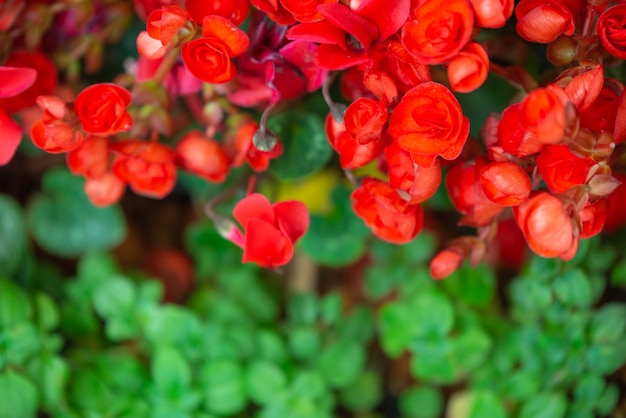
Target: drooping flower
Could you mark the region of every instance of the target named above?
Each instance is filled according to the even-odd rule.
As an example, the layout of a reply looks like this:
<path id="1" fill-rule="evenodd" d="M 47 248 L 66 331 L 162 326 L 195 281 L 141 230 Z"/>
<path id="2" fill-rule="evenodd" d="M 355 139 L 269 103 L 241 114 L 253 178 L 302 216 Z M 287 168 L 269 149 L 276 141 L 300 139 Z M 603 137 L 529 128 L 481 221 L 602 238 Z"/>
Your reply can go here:
<path id="1" fill-rule="evenodd" d="M 295 243 L 306 233 L 309 226 L 309 215 L 304 204 L 298 201 L 285 201 L 272 204 L 262 194 L 254 193 L 241 200 L 235 207 L 233 211 L 233 216 L 243 228 L 243 234 L 238 228 L 234 227 L 227 233 L 227 238 L 244 250 L 242 259 L 243 263 L 253 262 L 264 268 L 275 268 L 287 264 L 293 256 Z"/>
<path id="2" fill-rule="evenodd" d="M 224 181 L 229 171 L 228 157 L 218 142 L 203 135 L 200 131 L 195 130 L 185 134 L 177 144 L 175 148 L 176 155 L 175 160 L 180 167 L 195 174 L 200 177 L 210 182 L 218 183 Z"/>
<path id="3" fill-rule="evenodd" d="M 447 76 L 452 90 L 461 93 L 468 93 L 477 89 L 484 83 L 487 78 L 489 67 L 489 58 L 484 48 L 479 43 L 471 42 L 466 45 L 457 55 L 450 60 L 447 70 Z"/>

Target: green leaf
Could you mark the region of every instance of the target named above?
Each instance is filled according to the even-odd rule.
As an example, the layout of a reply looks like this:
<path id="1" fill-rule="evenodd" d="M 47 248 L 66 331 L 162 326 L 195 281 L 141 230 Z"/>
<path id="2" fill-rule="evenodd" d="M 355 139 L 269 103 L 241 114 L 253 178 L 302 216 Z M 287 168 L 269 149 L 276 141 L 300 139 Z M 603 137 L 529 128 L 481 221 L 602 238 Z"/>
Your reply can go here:
<path id="1" fill-rule="evenodd" d="M 615 408 L 618 402 L 620 394 L 619 388 L 614 384 L 610 384 L 598 400 L 597 405 L 597 410 L 600 416 L 608 416 Z"/>
<path id="2" fill-rule="evenodd" d="M 487 359 L 492 345 L 489 336 L 479 328 L 471 328 L 454 338 L 452 345 L 452 352 L 455 362 L 460 370 L 467 372 L 471 371 L 482 364 Z"/>
<path id="3" fill-rule="evenodd" d="M 233 415 L 243 410 L 246 405 L 246 396 L 244 376 L 239 364 L 236 362 L 215 360 L 208 362 L 201 368 L 199 377 L 201 388 L 203 389 L 204 405 L 205 409 L 210 413 L 218 415 Z"/>
<path id="4" fill-rule="evenodd" d="M 617 343 L 607 345 L 603 344 L 599 345 L 594 344 L 587 349 L 586 356 L 586 361 L 588 370 L 601 374 L 608 374 L 614 372 L 626 359 L 626 341 L 620 341 Z"/>
<path id="5" fill-rule="evenodd" d="M 409 303 L 410 314 L 415 324 L 415 335 L 419 337 L 436 336 L 445 336 L 451 331 L 454 323 L 454 310 L 448 298 L 443 294 L 434 290 L 430 290 L 417 295 Z"/>
<path id="6" fill-rule="evenodd" d="M 0 277 L 10 277 L 14 275 L 20 267 L 24 257 L 24 252 L 26 248 L 26 228 L 21 206 L 12 198 L 4 195 L 0 195 Z"/>
<path id="7" fill-rule="evenodd" d="M 118 276 L 109 279 L 96 288 L 93 295 L 94 308 L 99 315 L 105 318 L 112 318 L 132 312 L 136 297 L 135 288 L 128 278 Z"/>
<path id="8" fill-rule="evenodd" d="M 411 360 L 410 369 L 414 377 L 429 383 L 453 383 L 458 377 L 461 371 L 451 355 L 452 347 L 451 343 L 445 340 L 427 342 L 420 342 L 419 347 L 414 347 L 414 354 Z"/>
<path id="9" fill-rule="evenodd" d="M 365 352 L 363 347 L 352 342 L 347 342 L 341 341 L 326 346 L 319 355 L 317 369 L 324 378 L 328 385 L 334 388 L 344 388 L 351 384 L 359 375 L 365 363 Z"/>
<path id="10" fill-rule="evenodd" d="M 147 340 L 155 346 L 164 345 L 168 345 L 176 347 L 188 358 L 193 360 L 199 358 L 203 331 L 201 322 L 193 313 L 179 306 L 173 305 L 167 305 L 165 306 L 148 310 L 142 319 L 144 333 Z"/>
<path id="11" fill-rule="evenodd" d="M 519 401 L 528 399 L 536 394 L 540 389 L 542 382 L 542 377 L 540 373 L 534 370 L 523 368 L 512 373 L 505 377 L 503 381 L 494 383 L 501 386 L 506 398 Z"/>
<path id="12" fill-rule="evenodd" d="M 338 186 L 332 191 L 333 209 L 328 215 L 311 215 L 309 230 L 299 243 L 299 248 L 313 260 L 319 264 L 335 267 L 345 266 L 357 260 L 364 252 L 366 248 L 366 239 L 371 236 L 371 232 L 355 214 L 352 208 L 350 198 L 351 190 L 344 186 Z"/>
<path id="13" fill-rule="evenodd" d="M 400 356 L 410 343 L 414 336 L 413 329 L 415 322 L 407 306 L 399 302 L 392 302 L 384 306 L 380 311 L 379 318 L 380 335 L 382 347 L 386 354 L 393 358 Z"/>
<path id="14" fill-rule="evenodd" d="M 523 404 L 519 417 L 520 418 L 560 418 L 564 416 L 567 408 L 567 398 L 561 393 L 550 393 L 542 392 L 531 398 Z"/>
<path id="15" fill-rule="evenodd" d="M 34 297 L 36 317 L 38 325 L 42 331 L 50 331 L 57 327 L 59 323 L 59 313 L 54 302 L 47 294 L 41 293 L 37 293 Z"/>
<path id="16" fill-rule="evenodd" d="M 38 404 L 38 395 L 34 384 L 29 380 L 20 374 L 8 370 L 0 373 L 0 392 L 2 400 L 0 403 L 0 418 L 27 418 L 36 416 Z"/>
<path id="17" fill-rule="evenodd" d="M 320 315 L 322 320 L 327 324 L 333 324 L 341 319 L 343 305 L 343 301 L 341 295 L 338 291 L 332 291 L 323 297 L 323 298 L 320 302 Z"/>
<path id="18" fill-rule="evenodd" d="M 444 403 L 443 397 L 440 390 L 436 388 L 427 386 L 415 386 L 402 393 L 399 402 L 399 407 L 403 418 L 436 418 L 440 416 L 442 412 Z"/>
<path id="19" fill-rule="evenodd" d="M 592 314 L 590 325 L 590 338 L 592 342 L 597 343 L 611 344 L 616 342 L 626 334 L 626 305 L 619 303 L 610 303 L 603 306 L 597 311 Z"/>
<path id="20" fill-rule="evenodd" d="M 159 392 L 175 399 L 181 396 L 191 384 L 191 371 L 189 365 L 179 351 L 172 347 L 168 346 L 158 346 L 155 350 L 151 366 L 151 373 L 153 377 L 155 385 Z"/>
<path id="21" fill-rule="evenodd" d="M 588 407 L 593 407 L 601 397 L 605 389 L 606 384 L 603 378 L 596 374 L 586 374 L 578 381 L 576 386 L 574 389 L 574 398 L 575 402 L 582 404 Z"/>
<path id="22" fill-rule="evenodd" d="M 288 345 L 294 357 L 301 360 L 306 360 L 311 358 L 318 354 L 321 343 L 319 332 L 314 326 L 299 326 L 291 329 L 288 335 Z"/>
<path id="23" fill-rule="evenodd" d="M 555 280 L 553 286 L 557 298 L 568 305 L 576 307 L 587 307 L 591 305 L 593 301 L 593 295 L 590 281 L 582 270 L 576 269 L 567 271 L 559 275 Z"/>
<path id="24" fill-rule="evenodd" d="M 528 277 L 522 277 L 514 280 L 509 289 L 513 303 L 519 311 L 521 320 L 526 321 L 535 317 L 541 314 L 543 310 L 549 306 L 552 300 L 552 293 L 549 286 L 545 283 Z"/>
<path id="25" fill-rule="evenodd" d="M 317 319 L 319 309 L 317 297 L 313 294 L 309 293 L 296 293 L 291 295 L 288 306 L 288 311 L 289 321 L 294 324 L 301 325 L 309 325 L 314 323 Z"/>
<path id="26" fill-rule="evenodd" d="M 33 311 L 32 306 L 26 295 L 21 289 L 11 282 L 0 278 L 0 329 L 7 328 L 20 322 L 29 320 L 32 316 Z"/>
<path id="27" fill-rule="evenodd" d="M 3 361 L 13 365 L 22 365 L 28 359 L 37 353 L 41 348 L 41 340 L 39 332 L 34 324 L 30 322 L 24 322 L 14 325 L 9 328 L 0 328 L 0 369 Z"/>
<path id="28" fill-rule="evenodd" d="M 47 410 L 54 410 L 60 408 L 65 401 L 65 393 L 69 375 L 69 370 L 67 364 L 62 358 L 48 355 L 38 357 L 34 357 L 27 367 L 28 373 L 37 385 L 42 399 L 42 403 Z"/>
<path id="29" fill-rule="evenodd" d="M 336 331 L 343 340 L 365 344 L 370 341 L 374 333 L 373 314 L 370 308 L 366 306 L 358 306 L 340 320 L 336 325 Z"/>
<path id="30" fill-rule="evenodd" d="M 287 352 L 284 340 L 275 332 L 271 330 L 262 330 L 257 334 L 256 341 L 256 358 L 270 361 L 276 363 L 282 363 L 287 357 Z"/>
<path id="31" fill-rule="evenodd" d="M 275 176 L 282 180 L 295 180 L 312 173 L 324 167 L 332 155 L 332 151 L 325 134 L 323 121 L 315 114 L 293 111 L 271 117 L 268 122 L 268 127 L 281 139 L 284 149 L 282 155 L 271 163 L 270 170 Z"/>
<path id="32" fill-rule="evenodd" d="M 52 254 L 64 257 L 75 257 L 88 251 L 108 249 L 120 243 L 126 235 L 125 221 L 121 209 L 117 206 L 99 208 L 92 205 L 87 198 L 83 190 L 84 180 L 71 174 L 66 169 L 52 169 L 44 175 L 42 187 L 45 192 L 36 196 L 28 205 L 27 216 L 28 225 L 36 242 L 44 249 Z"/>
<path id="33" fill-rule="evenodd" d="M 362 411 L 368 411 L 374 408 L 380 401 L 382 396 L 381 389 L 381 382 L 378 374 L 371 370 L 366 370 L 357 377 L 355 381 L 343 390 L 340 394 L 341 403 L 350 410 L 355 412 Z"/>
<path id="34" fill-rule="evenodd" d="M 448 291 L 468 304 L 472 306 L 483 307 L 488 305 L 493 298 L 495 290 L 495 277 L 493 271 L 483 263 L 473 268 L 466 265 L 456 272 L 444 282 L 444 286 Z"/>
<path id="35" fill-rule="evenodd" d="M 266 361 L 255 361 L 248 366 L 245 377 L 247 393 L 251 400 L 262 405 L 269 403 L 279 394 L 286 389 L 287 383 L 287 377 L 281 368 L 274 364 Z"/>
<path id="36" fill-rule="evenodd" d="M 307 398 L 315 400 L 318 400 L 326 396 L 329 390 L 321 374 L 313 370 L 300 369 L 296 371 L 296 373 L 291 383 L 289 390 L 291 396 L 299 398 Z"/>
<path id="37" fill-rule="evenodd" d="M 448 406 L 447 417 L 452 418 L 507 418 L 507 413 L 503 405 L 493 393 L 489 391 L 479 390 L 474 390 L 467 392 L 455 393 L 450 400 Z"/>

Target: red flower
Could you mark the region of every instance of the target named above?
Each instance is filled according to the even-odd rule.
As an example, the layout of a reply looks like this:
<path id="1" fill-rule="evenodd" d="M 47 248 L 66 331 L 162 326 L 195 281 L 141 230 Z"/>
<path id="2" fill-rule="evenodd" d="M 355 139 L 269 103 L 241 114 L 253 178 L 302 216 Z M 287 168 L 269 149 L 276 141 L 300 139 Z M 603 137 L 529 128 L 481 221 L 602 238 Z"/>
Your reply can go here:
<path id="1" fill-rule="evenodd" d="M 600 16 L 597 23 L 597 33 L 606 51 L 618 58 L 622 59 L 626 59 L 626 4 L 621 3 L 604 10 Z"/>
<path id="2" fill-rule="evenodd" d="M 474 22 L 474 13 L 468 0 L 416 0 L 414 4 L 409 21 L 402 26 L 401 38 L 402 42 L 410 53 L 420 62 L 431 65 L 445 63 L 458 54 L 471 38 Z"/>
<path id="3" fill-rule="evenodd" d="M 582 0 L 523 0 L 516 6 L 515 13 L 518 21 L 516 27 L 517 31 L 521 37 L 532 42 L 545 43 L 549 43 L 555 40 L 558 36 L 563 35 L 569 36 L 573 34 L 575 29 L 575 19 L 578 15 L 582 6 Z"/>
<path id="4" fill-rule="evenodd" d="M 361 186 L 354 191 L 351 196 L 355 213 L 370 227 L 376 236 L 391 243 L 402 244 L 410 241 L 421 231 L 423 224 L 423 213 L 420 205 L 412 205 L 403 200 L 389 184 L 372 178 L 365 178 Z"/>
<path id="5" fill-rule="evenodd" d="M 76 175 L 82 175 L 88 178 L 96 178 L 102 176 L 107 172 L 109 164 L 109 151 L 108 147 L 109 139 L 104 137 L 87 136 L 81 145 L 67 154 L 67 163 L 71 172 Z"/>
<path id="6" fill-rule="evenodd" d="M 507 161 L 505 162 L 495 162 L 487 164 L 480 170 L 479 181 L 485 196 L 491 201 L 499 205 L 506 206 L 515 206 L 524 202 L 528 197 L 531 191 L 531 183 L 528 175 L 517 163 Z"/>
<path id="7" fill-rule="evenodd" d="M 111 205 L 119 201 L 123 195 L 125 190 L 125 183 L 119 178 L 111 172 L 107 172 L 98 177 L 87 178 L 85 182 L 84 189 L 87 196 L 94 206 L 103 207 Z"/>
<path id="8" fill-rule="evenodd" d="M 238 127 L 234 140 L 234 147 L 232 153 L 235 154 L 232 158 L 231 165 L 234 167 L 239 167 L 246 161 L 253 170 L 257 172 L 264 172 L 269 166 L 270 160 L 277 158 L 282 155 L 283 149 L 282 143 L 279 140 L 272 150 L 268 152 L 257 149 L 253 142 L 253 138 L 258 129 L 258 124 L 253 121 L 247 121 Z"/>
<path id="9" fill-rule="evenodd" d="M 421 166 L 416 164 L 411 157 L 411 154 L 404 150 L 394 142 L 385 151 L 385 155 L 388 168 L 388 174 L 390 185 L 398 190 L 398 193 L 410 204 L 418 204 L 427 200 L 434 195 L 441 183 L 441 166 L 438 159 L 430 166 Z"/>
<path id="10" fill-rule="evenodd" d="M 253 262 L 264 268 L 275 268 L 287 264 L 293 256 L 295 243 L 304 235 L 309 226 L 309 216 L 304 204 L 297 201 L 287 201 L 271 204 L 264 195 L 257 193 L 248 196 L 239 202 L 233 210 L 233 215 L 245 231 L 243 235 L 235 226 L 229 233 L 228 239 L 244 249 L 242 263 Z"/>
<path id="11" fill-rule="evenodd" d="M 474 11 L 475 22 L 478 27 L 485 28 L 499 28 L 505 25 L 506 21 L 510 18 L 513 12 L 514 4 L 514 0 L 470 0 Z"/>
<path id="12" fill-rule="evenodd" d="M 228 19 L 236 25 L 241 24 L 247 17 L 249 10 L 249 2 L 245 0 L 208 1 L 204 0 L 186 0 L 185 7 L 195 22 L 201 23 L 206 16 L 217 15 Z"/>
<path id="13" fill-rule="evenodd" d="M 525 202 L 518 206 L 513 208 L 514 217 L 524 236 L 530 248 L 537 254 L 543 257 L 550 258 L 558 257 L 566 261 L 571 260 L 575 255 L 578 247 L 580 231 L 578 223 L 573 220 L 560 199 L 544 190 L 533 195 Z"/>
<path id="14" fill-rule="evenodd" d="M 339 153 L 341 167 L 347 169 L 353 169 L 362 167 L 368 164 L 381 154 L 384 148 L 384 141 L 379 137 L 365 144 L 359 143 L 346 129 L 345 124 L 340 124 L 329 114 L 326 119 L 326 133 L 328 141 L 335 151 Z"/>
<path id="15" fill-rule="evenodd" d="M 449 90 L 442 85 L 434 82 L 426 82 L 415 87 L 405 94 L 391 115 L 389 127 L 389 132 L 402 148 L 412 153 L 418 164 L 429 167 L 437 155 L 445 159 L 452 160 L 459 156 L 469 134 L 469 120 L 463 114 L 459 103 Z"/>
<path id="16" fill-rule="evenodd" d="M 432 278 L 438 280 L 443 279 L 455 272 L 462 266 L 466 259 L 466 255 L 462 249 L 454 246 L 443 250 L 434 256 L 430 263 L 430 273 Z"/>
<path id="17" fill-rule="evenodd" d="M 190 18 L 189 13 L 180 6 L 174 5 L 172 6 L 164 6 L 153 11 L 148 17 L 146 24 L 147 33 L 154 39 L 160 40 L 162 45 L 167 45 Z"/>
<path id="18" fill-rule="evenodd" d="M 387 105 L 384 99 L 379 102 L 369 98 L 359 98 L 348 106 L 344 118 L 345 127 L 360 144 L 366 144 L 380 137 L 388 116 Z"/>
<path id="19" fill-rule="evenodd" d="M 57 70 L 53 62 L 45 55 L 39 52 L 13 52 L 7 59 L 3 66 L 10 67 L 33 68 L 36 72 L 36 79 L 29 87 L 14 96 L 0 99 L 0 108 L 10 113 L 16 112 L 24 108 L 35 105 L 37 97 L 41 95 L 48 95 L 52 93 L 57 84 Z"/>
<path id="20" fill-rule="evenodd" d="M 205 137 L 200 131 L 194 130 L 182 137 L 175 148 L 177 164 L 182 168 L 189 171 L 210 182 L 220 183 L 224 181 L 229 171 L 229 164 L 228 157 L 218 142 L 210 138 Z"/>
<path id="21" fill-rule="evenodd" d="M 564 192 L 573 186 L 586 183 L 588 171 L 597 163 L 589 158 L 581 158 L 572 153 L 568 146 L 563 144 L 557 145 L 545 145 L 541 151 L 537 158 L 537 167 L 539 172 L 542 176 L 549 190 L 555 193 L 560 193 Z"/>
<path id="22" fill-rule="evenodd" d="M 156 142 L 149 142 L 138 140 L 128 140 L 123 142 L 111 144 L 110 148 L 117 154 L 113 162 L 112 169 L 113 174 L 129 184 L 132 189 L 137 193 L 148 197 L 163 198 L 172 190 L 176 182 L 176 170 L 174 162 L 174 152 L 169 148 Z"/>
<path id="23" fill-rule="evenodd" d="M 487 77 L 489 69 L 489 58 L 484 48 L 478 43 L 473 42 L 466 45 L 464 49 L 458 53 L 455 57 L 450 60 L 447 70 L 447 76 L 452 90 L 462 93 L 468 93 L 474 91 L 483 84 Z"/>
<path id="24" fill-rule="evenodd" d="M 579 212 L 579 216 L 581 223 L 581 230 L 580 237 L 584 239 L 590 238 L 600 233 L 604 227 L 607 216 L 608 203 L 606 198 L 602 198 L 593 203 L 589 203 Z"/>
<path id="25" fill-rule="evenodd" d="M 0 166 L 7 164 L 13 157 L 21 141 L 22 135 L 22 128 L 12 119 L 10 115 L 0 108 L 0 134 L 3 138 L 0 142 Z"/>
<path id="26" fill-rule="evenodd" d="M 31 130 L 31 139 L 35 145 L 49 153 L 62 153 L 70 151 L 79 146 L 83 142 L 83 137 L 82 133 L 77 131 L 66 122 L 68 112 L 65 104 L 62 99 L 55 96 L 39 96 L 37 100 L 38 105 L 44 110 L 43 117 L 32 125 Z"/>
<path id="27" fill-rule="evenodd" d="M 236 69 L 231 59 L 245 52 L 249 45 L 249 38 L 245 33 L 226 18 L 216 15 L 204 17 L 202 32 L 203 37 L 185 43 L 182 48 L 182 58 L 185 65 L 194 76 L 208 83 L 217 84 L 232 80 L 236 74 Z"/>
<path id="28" fill-rule="evenodd" d="M 21 93 L 33 85 L 36 80 L 37 72 L 34 68 L 20 67 L 0 67 L 0 76 L 2 81 L 0 84 L 0 99 L 11 97 L 13 97 Z"/>
<path id="29" fill-rule="evenodd" d="M 79 93 L 74 103 L 74 109 L 82 125 L 84 131 L 91 134 L 101 136 L 108 136 L 113 134 L 130 130 L 132 123 L 132 119 L 126 108 L 131 103 L 131 96 L 129 91 L 124 88 L 114 84 L 108 83 L 92 84 Z"/>
<path id="30" fill-rule="evenodd" d="M 612 132 L 615 126 L 617 112 L 620 100 L 618 94 L 611 88 L 605 85 L 601 90 L 598 96 L 588 108 L 580 113 L 580 126 L 598 132 Z"/>

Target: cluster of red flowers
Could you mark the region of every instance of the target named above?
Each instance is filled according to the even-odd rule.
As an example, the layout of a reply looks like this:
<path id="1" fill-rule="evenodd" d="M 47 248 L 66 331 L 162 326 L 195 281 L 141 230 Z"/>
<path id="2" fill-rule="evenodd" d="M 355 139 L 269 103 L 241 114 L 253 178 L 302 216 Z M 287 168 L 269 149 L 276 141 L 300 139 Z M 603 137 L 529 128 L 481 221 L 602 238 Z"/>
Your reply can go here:
<path id="1" fill-rule="evenodd" d="M 37 103 L 44 113 L 29 130 L 34 144 L 50 153 L 66 153 L 69 169 L 86 178 L 86 193 L 97 206 L 118 202 L 127 184 L 137 193 L 159 198 L 168 194 L 176 184 L 176 166 L 212 182 L 223 182 L 230 168 L 247 163 L 256 171 L 263 171 L 283 149 L 265 126 L 266 112 L 259 125 L 239 107 L 272 108 L 277 102 L 297 98 L 322 87 L 331 111 L 326 120 L 326 134 L 344 169 L 353 170 L 375 162 L 383 175 L 361 179 L 352 196 L 354 210 L 380 239 L 399 244 L 412 240 L 424 227 L 421 204 L 433 196 L 443 181 L 454 206 L 462 215 L 461 224 L 478 228 L 478 236 L 458 238 L 432 260 L 432 277 L 443 278 L 467 260 L 478 262 L 497 235 L 498 223 L 513 218 L 531 249 L 541 256 L 571 259 L 577 251 L 579 240 L 600 233 L 606 222 L 615 227 L 622 219 L 609 201 L 625 195 L 613 171 L 622 154 L 620 145 L 626 138 L 624 84 L 605 76 L 605 66 L 626 57 L 626 4 L 599 0 L 522 0 L 515 6 L 513 0 L 234 0 L 215 2 L 196 0 L 135 0 L 135 8 L 147 25 L 136 41 L 140 57 L 133 70 L 134 82 L 104 83 L 87 86 L 74 98 L 58 94 L 55 65 L 41 52 L 11 52 L 0 69 L 10 82 L 0 88 L 0 129 L 10 140 L 0 146 L 0 164 L 9 161 L 19 141 L 20 129 L 8 115 Z M 273 206 L 260 195 L 252 194 L 238 205 L 234 215 L 246 232 L 231 227 L 225 235 L 244 248 L 244 259 L 268 267 L 282 266 L 292 257 L 294 244 L 305 232 L 309 222 L 302 205 L 288 201 Z M 502 28 L 515 12 L 518 34 L 527 41 L 548 44 L 548 60 L 564 70 L 542 87 L 520 67 L 501 67 L 490 61 L 489 42 L 479 42 L 482 29 Z M 470 136 L 470 123 L 454 94 L 473 92 L 486 81 L 490 69 L 519 87 L 517 102 L 487 119 L 479 141 Z M 158 134 L 171 135 L 173 122 L 166 109 L 181 95 L 205 130 L 187 132 L 174 147 L 158 141 Z M 13 0 L 0 15 L 0 30 L 20 25 L 28 9 L 24 0 Z M 345 110 L 328 96 L 333 71 L 341 71 L 340 90 L 349 104 Z M 202 90 L 203 82 L 214 86 Z"/>

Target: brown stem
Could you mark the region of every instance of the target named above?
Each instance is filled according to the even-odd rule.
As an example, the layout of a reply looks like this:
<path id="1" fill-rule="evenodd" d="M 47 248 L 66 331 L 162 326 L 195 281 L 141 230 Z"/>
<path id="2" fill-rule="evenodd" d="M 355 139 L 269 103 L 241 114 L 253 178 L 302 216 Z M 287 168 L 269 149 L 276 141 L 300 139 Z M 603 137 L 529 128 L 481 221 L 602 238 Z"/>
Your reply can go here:
<path id="1" fill-rule="evenodd" d="M 162 84 L 165 78 L 169 73 L 173 67 L 176 63 L 179 56 L 180 49 L 179 47 L 168 50 L 163 60 L 159 66 L 152 79 L 154 81 L 159 84 Z"/>

